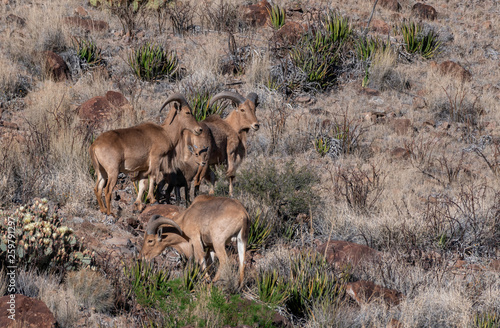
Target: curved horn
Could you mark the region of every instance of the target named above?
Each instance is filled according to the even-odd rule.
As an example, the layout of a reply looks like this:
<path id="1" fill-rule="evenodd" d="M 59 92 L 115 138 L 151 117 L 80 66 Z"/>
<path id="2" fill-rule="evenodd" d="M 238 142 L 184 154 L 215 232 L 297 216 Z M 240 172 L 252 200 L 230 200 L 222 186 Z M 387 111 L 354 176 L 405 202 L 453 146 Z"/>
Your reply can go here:
<path id="1" fill-rule="evenodd" d="M 172 226 L 178 230 L 180 234 L 183 234 L 182 230 L 178 224 L 174 221 L 171 219 L 163 217 L 160 215 L 153 215 L 150 219 L 147 225 L 146 230 L 146 234 L 150 235 L 152 234 L 156 234 L 158 229 L 160 225 L 168 224 Z"/>
<path id="2" fill-rule="evenodd" d="M 237 103 L 238 105 L 242 103 L 246 100 L 244 97 L 237 93 L 229 91 L 224 91 L 219 93 L 212 97 L 210 101 L 209 106 L 211 106 L 217 101 L 220 99 L 225 98 L 229 99 Z"/>
<path id="3" fill-rule="evenodd" d="M 249 93 L 246 98 L 254 103 L 256 107 L 258 104 L 258 95 L 256 93 L 252 92 L 253 93 Z"/>
<path id="4" fill-rule="evenodd" d="M 180 103 L 182 105 L 180 106 L 185 106 L 189 107 L 189 105 L 187 101 L 183 95 L 179 93 L 175 93 L 168 97 L 167 99 L 163 105 L 160 110 L 160 112 L 163 110 L 166 105 L 173 101 L 176 101 Z"/>

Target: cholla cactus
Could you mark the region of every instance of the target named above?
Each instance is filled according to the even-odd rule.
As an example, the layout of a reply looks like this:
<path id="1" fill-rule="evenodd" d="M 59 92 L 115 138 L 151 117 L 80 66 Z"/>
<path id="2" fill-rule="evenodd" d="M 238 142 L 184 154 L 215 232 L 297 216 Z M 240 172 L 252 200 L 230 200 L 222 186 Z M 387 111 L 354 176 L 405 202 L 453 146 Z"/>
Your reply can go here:
<path id="1" fill-rule="evenodd" d="M 15 265 L 19 266 L 26 265 L 31 267 L 35 266 L 41 269 L 58 268 L 63 268 L 67 270 L 71 270 L 83 265 L 91 265 L 95 254 L 89 250 L 83 250 L 81 245 L 77 241 L 72 229 L 65 226 L 61 226 L 61 219 L 54 213 L 49 216 L 49 208 L 47 199 L 40 200 L 35 200 L 31 206 L 20 206 L 12 213 L 0 212 L 0 232 L 1 236 L 0 245 L 0 260 L 5 262 L 9 258 L 7 257 L 9 247 L 8 232 L 9 222 L 15 222 L 15 229 L 14 238 L 10 239 L 15 241 Z"/>

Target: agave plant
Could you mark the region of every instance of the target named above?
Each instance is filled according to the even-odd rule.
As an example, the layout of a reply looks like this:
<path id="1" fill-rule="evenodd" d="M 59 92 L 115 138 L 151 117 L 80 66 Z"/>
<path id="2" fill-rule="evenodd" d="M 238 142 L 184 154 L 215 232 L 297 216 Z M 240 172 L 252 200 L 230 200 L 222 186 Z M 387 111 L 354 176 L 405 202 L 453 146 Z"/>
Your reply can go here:
<path id="1" fill-rule="evenodd" d="M 166 51 L 161 45 L 147 43 L 139 48 L 129 55 L 128 62 L 136 76 L 141 79 L 147 81 L 152 81 L 165 78 L 175 78 L 178 74 L 178 69 L 179 65 L 177 56 L 175 52 Z"/>
<path id="2" fill-rule="evenodd" d="M 270 22 L 273 28 L 277 30 L 281 28 L 285 23 L 285 16 L 286 18 L 285 10 L 281 8 L 277 5 L 272 6 L 274 7 L 268 8 L 267 9 L 269 14 L 270 20 Z"/>
<path id="3" fill-rule="evenodd" d="M 273 229 L 273 228 L 270 222 L 265 222 L 262 218 L 262 213 L 258 212 L 255 216 L 255 218 L 251 224 L 247 244 L 247 250 L 254 250 L 262 248 L 268 240 Z"/>
<path id="4" fill-rule="evenodd" d="M 331 42 L 342 42 L 346 40 L 352 33 L 352 29 L 348 18 L 342 16 L 337 13 L 331 11 L 327 14 L 323 20 L 323 24 L 326 29 L 329 33 L 329 37 L 331 38 Z"/>
<path id="5" fill-rule="evenodd" d="M 276 270 L 261 270 L 256 280 L 259 299 L 264 302 L 270 304 L 274 306 L 282 306 L 286 301 L 290 295 L 288 285 L 283 277 L 280 277 Z"/>
<path id="6" fill-rule="evenodd" d="M 407 52 L 411 54 L 415 53 L 419 53 L 423 58 L 428 59 L 433 57 L 438 54 L 441 43 L 438 39 L 438 34 L 432 30 L 430 30 L 424 35 L 422 31 L 422 26 L 413 22 L 407 23 L 402 23 L 399 29 L 403 37 L 403 41 L 404 47 Z"/>
<path id="7" fill-rule="evenodd" d="M 327 154 L 331 147 L 329 141 L 329 139 L 324 137 L 318 137 L 320 138 L 316 138 L 313 142 L 315 150 L 319 153 L 321 157 L 323 157 Z"/>
<path id="8" fill-rule="evenodd" d="M 102 52 L 100 48 L 91 40 L 86 39 L 82 38 L 73 38 L 73 44 L 75 48 L 80 59 L 86 63 L 90 67 L 98 66 L 103 64 Z"/>

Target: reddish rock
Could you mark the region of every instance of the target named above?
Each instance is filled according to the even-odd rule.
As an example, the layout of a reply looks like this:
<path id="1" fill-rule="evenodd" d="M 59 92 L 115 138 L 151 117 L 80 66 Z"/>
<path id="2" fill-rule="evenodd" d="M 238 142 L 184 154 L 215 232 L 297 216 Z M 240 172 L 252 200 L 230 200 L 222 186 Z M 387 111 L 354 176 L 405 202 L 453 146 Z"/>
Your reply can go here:
<path id="1" fill-rule="evenodd" d="M 99 20 L 93 20 L 85 18 L 79 17 L 73 16 L 75 17 L 68 17 L 64 18 L 64 20 L 67 24 L 72 26 L 79 27 L 87 31 L 92 31 L 101 32 L 109 30 L 109 25 L 107 22 Z"/>
<path id="2" fill-rule="evenodd" d="M 337 266 L 340 267 L 350 264 L 354 268 L 378 262 L 381 256 L 381 253 L 367 246 L 362 245 L 345 241 L 332 240 L 321 245 L 317 249 L 318 252 L 325 255 L 328 262 Z"/>
<path id="3" fill-rule="evenodd" d="M 271 5 L 265 0 L 263 0 L 258 3 L 253 5 L 242 6 L 242 10 L 243 14 L 243 18 L 246 22 L 252 26 L 260 27 L 266 25 L 269 15 L 269 10 L 271 9 Z"/>
<path id="4" fill-rule="evenodd" d="M 459 64 L 452 61 L 445 61 L 443 62 L 437 66 L 435 62 L 431 62 L 431 67 L 437 67 L 437 68 L 442 75 L 447 75 L 455 77 L 462 80 L 463 81 L 470 81 L 472 77 L 472 75 L 469 71 L 464 68 Z"/>
<path id="5" fill-rule="evenodd" d="M 66 80 L 70 78 L 70 74 L 69 69 L 62 57 L 55 53 L 51 51 L 45 51 L 44 53 L 46 62 L 45 63 L 45 70 L 48 76 L 53 79 L 57 82 Z"/>
<path id="6" fill-rule="evenodd" d="M 98 129 L 102 127 L 103 123 L 108 122 L 114 119 L 118 119 L 125 112 L 129 112 L 133 110 L 131 105 L 122 93 L 112 91 L 108 91 L 105 96 L 98 96 L 90 99 L 80 105 L 77 109 L 78 114 L 82 121 L 86 122 L 87 125 Z"/>
<path id="7" fill-rule="evenodd" d="M 408 119 L 400 118 L 398 119 L 393 119 L 392 122 L 393 127 L 395 132 L 399 135 L 406 135 L 408 132 L 411 126 L 411 121 Z"/>
<path id="8" fill-rule="evenodd" d="M 359 305 L 363 305 L 377 300 L 383 300 L 387 304 L 391 306 L 398 305 L 401 301 L 402 297 L 401 293 L 395 290 L 386 288 L 375 284 L 373 282 L 360 280 L 356 282 L 346 284 L 346 293 L 350 295 Z"/>
<path id="9" fill-rule="evenodd" d="M 379 19 L 373 19 L 371 23 L 372 30 L 378 33 L 383 34 L 385 35 L 389 33 L 390 29 L 389 25 L 383 21 Z"/>
<path id="10" fill-rule="evenodd" d="M 437 13 L 434 7 L 421 3 L 416 3 L 412 8 L 412 15 L 413 15 L 422 19 L 435 20 L 437 17 Z"/>
<path id="11" fill-rule="evenodd" d="M 78 7 L 74 10 L 74 12 L 75 14 L 81 17 L 86 17 L 88 16 L 88 12 L 81 6 L 80 6 Z"/>
<path id="12" fill-rule="evenodd" d="M 411 154 L 410 153 L 407 149 L 401 147 L 397 147 L 392 150 L 391 150 L 390 154 L 394 159 L 405 160 L 409 158 Z"/>
<path id="13" fill-rule="evenodd" d="M 276 46 L 285 46 L 292 45 L 299 41 L 305 31 L 304 27 L 300 23 L 293 21 L 287 21 L 274 35 L 271 40 Z"/>
<path id="14" fill-rule="evenodd" d="M 379 96 L 380 94 L 380 92 L 378 90 L 369 88 L 362 88 L 359 93 L 363 95 L 372 96 Z"/>
<path id="15" fill-rule="evenodd" d="M 54 316 L 46 305 L 42 301 L 19 294 L 14 295 L 8 295 L 0 298 L 0 327 L 7 328 L 15 328 L 19 327 L 28 328 L 53 328 L 58 327 Z M 10 319 L 9 316 L 13 314 L 9 309 L 15 308 L 15 320 Z M 13 300 L 16 304 L 12 305 Z"/>
<path id="16" fill-rule="evenodd" d="M 171 219 L 184 210 L 184 209 L 178 206 L 173 205 L 161 204 L 152 205 L 146 206 L 142 213 L 139 215 L 138 219 L 141 224 L 145 228 L 148 222 L 153 215 L 160 215 L 164 217 L 171 218 Z"/>
<path id="17" fill-rule="evenodd" d="M 399 12 L 401 9 L 402 8 L 400 4 L 397 0 L 379 0 L 378 3 L 378 5 L 388 10 Z"/>

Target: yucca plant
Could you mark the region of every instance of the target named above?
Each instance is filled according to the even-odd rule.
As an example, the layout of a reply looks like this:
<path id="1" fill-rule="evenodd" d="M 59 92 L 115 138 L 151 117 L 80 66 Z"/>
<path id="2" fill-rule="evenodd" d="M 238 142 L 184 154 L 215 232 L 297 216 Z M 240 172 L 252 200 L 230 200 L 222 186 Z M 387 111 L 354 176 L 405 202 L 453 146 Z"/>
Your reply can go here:
<path id="1" fill-rule="evenodd" d="M 154 262 L 140 261 L 136 261 L 130 266 L 124 266 L 124 276 L 129 280 L 130 289 L 127 296 L 129 296 L 133 293 L 144 300 L 153 300 L 155 292 L 165 288 L 170 278 L 170 271 L 165 271 L 165 270 L 156 268 Z"/>
<path id="2" fill-rule="evenodd" d="M 147 81 L 152 81 L 167 78 L 172 79 L 177 77 L 179 64 L 177 56 L 175 52 L 167 51 L 160 45 L 148 43 L 139 48 L 129 55 L 128 62 L 135 75 L 142 80 Z"/>
<path id="3" fill-rule="evenodd" d="M 330 149 L 331 145 L 330 147 L 329 139 L 325 137 L 317 137 L 313 142 L 315 150 L 319 153 L 321 157 L 323 157 L 327 154 Z"/>
<path id="4" fill-rule="evenodd" d="M 203 281 L 207 275 L 208 267 L 206 269 L 202 269 L 200 264 L 192 258 L 186 263 L 183 273 L 182 279 L 185 289 L 190 292 L 193 291 L 197 284 Z"/>
<path id="5" fill-rule="evenodd" d="M 281 278 L 276 270 L 271 271 L 261 270 L 256 280 L 259 299 L 264 302 L 270 304 L 274 306 L 281 306 L 285 303 L 289 296 L 288 285 L 282 276 Z"/>
<path id="6" fill-rule="evenodd" d="M 335 78 L 335 73 L 336 63 L 338 59 L 338 54 L 341 44 L 340 42 L 336 42 L 323 31 L 317 31 L 314 33 L 308 33 L 299 41 L 298 45 L 291 50 L 290 57 L 295 66 L 301 69 L 307 76 L 307 81 L 313 84 L 319 89 L 326 89 L 332 84 Z"/>
<path id="7" fill-rule="evenodd" d="M 492 312 L 487 312 L 483 313 L 478 313 L 474 318 L 471 327 L 478 328 L 495 328 L 500 327 L 500 316 L 498 313 Z"/>
<path id="8" fill-rule="evenodd" d="M 439 49 L 441 45 L 441 43 L 438 39 L 438 34 L 432 30 L 431 30 L 425 35 L 423 35 L 420 41 L 420 47 L 419 51 L 420 55 L 426 59 L 429 59 L 433 57 L 440 52 Z"/>
<path id="9" fill-rule="evenodd" d="M 344 272 L 337 276 L 332 272 L 325 258 L 318 252 L 301 252 L 291 259 L 291 270 L 288 284 L 289 296 L 285 303 L 289 311 L 300 317 L 305 317 L 311 314 L 312 304 L 323 299 L 329 299 L 332 304 L 338 304 L 342 298 L 345 291 L 345 285 L 349 277 L 348 273 Z"/>
<path id="10" fill-rule="evenodd" d="M 419 53 L 423 58 L 427 59 L 431 58 L 437 54 L 440 47 L 441 43 L 438 39 L 438 34 L 432 30 L 429 30 L 424 36 L 422 33 L 422 26 L 413 22 L 407 23 L 402 23 L 399 28 L 403 38 L 404 47 L 407 52 L 411 54 L 415 53 Z"/>
<path id="11" fill-rule="evenodd" d="M 247 244 L 247 250 L 256 250 L 262 248 L 267 242 L 272 232 L 273 228 L 270 222 L 265 222 L 262 218 L 262 213 L 259 211 L 255 216 L 253 221 L 250 226 L 249 234 Z"/>
<path id="12" fill-rule="evenodd" d="M 323 20 L 323 24 L 325 28 L 329 33 L 329 38 L 331 38 L 331 42 L 342 42 L 346 40 L 352 33 L 352 29 L 348 18 L 342 16 L 337 13 L 331 11 L 327 14 Z"/>
<path id="13" fill-rule="evenodd" d="M 270 20 L 270 22 L 273 28 L 277 30 L 281 28 L 285 23 L 285 19 L 286 15 L 285 10 L 281 8 L 277 5 L 275 5 L 270 8 L 267 9 L 269 14 Z"/>
<path id="14" fill-rule="evenodd" d="M 209 104 L 211 97 L 215 94 L 221 90 L 216 87 L 209 87 L 202 85 L 201 87 L 197 87 L 189 86 L 186 91 L 186 98 L 191 106 L 193 110 L 193 115 L 197 121 L 201 121 L 205 120 L 208 116 L 213 115 L 221 115 L 227 106 L 227 103 L 221 102 L 217 102 L 210 107 Z"/>
<path id="15" fill-rule="evenodd" d="M 77 52 L 78 57 L 83 61 L 90 67 L 98 66 L 103 64 L 102 52 L 100 48 L 91 40 L 86 39 L 82 38 L 73 38 L 73 44 Z"/>
<path id="16" fill-rule="evenodd" d="M 358 59 L 365 62 L 369 61 L 378 49 L 385 49 L 388 45 L 383 43 L 382 41 L 377 38 L 367 37 L 363 37 L 355 41 L 355 46 L 356 52 Z"/>

